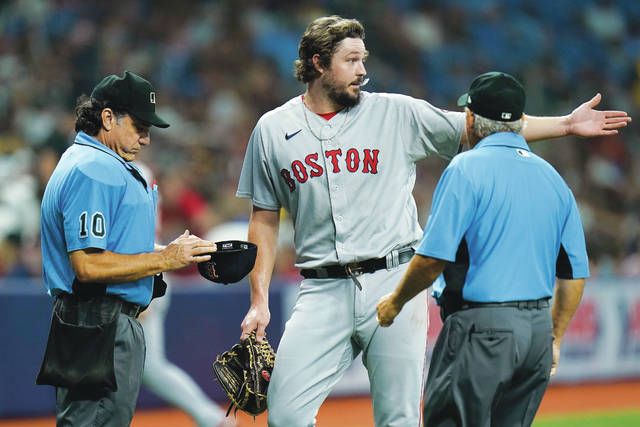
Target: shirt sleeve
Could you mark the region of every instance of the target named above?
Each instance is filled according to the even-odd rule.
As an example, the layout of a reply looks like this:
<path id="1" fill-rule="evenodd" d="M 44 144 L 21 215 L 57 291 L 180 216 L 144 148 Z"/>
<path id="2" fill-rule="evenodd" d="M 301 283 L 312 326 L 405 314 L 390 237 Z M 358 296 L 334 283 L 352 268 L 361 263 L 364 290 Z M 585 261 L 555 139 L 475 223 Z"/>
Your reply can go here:
<path id="1" fill-rule="evenodd" d="M 93 167 L 89 166 L 84 170 L 76 169 L 69 179 L 69 186 L 63 197 L 62 210 L 65 237 L 68 252 L 89 248 L 107 249 L 110 229 L 120 200 L 122 200 L 124 187 L 115 177 L 106 175 L 103 169 L 98 166 Z M 93 169 L 93 173 L 89 172 Z"/>
<path id="2" fill-rule="evenodd" d="M 277 199 L 274 183 L 269 169 L 268 158 L 264 145 L 261 122 L 259 122 L 256 126 L 251 135 L 247 148 L 239 180 L 236 196 L 240 198 L 247 198 L 252 200 L 253 205 L 264 209 L 273 210 L 277 210 L 281 207 Z"/>
<path id="3" fill-rule="evenodd" d="M 563 229 L 561 239 L 561 244 L 556 263 L 556 276 L 561 279 L 573 279 L 586 278 L 590 276 L 584 233 L 578 208 L 573 194 L 569 192 L 571 196 L 571 204 L 570 211 Z"/>
<path id="4" fill-rule="evenodd" d="M 471 223 L 474 215 L 475 200 L 472 185 L 461 169 L 452 163 L 444 172 L 438 183 L 435 191 L 431 210 L 422 241 L 416 252 L 422 255 L 451 262 L 455 261 L 460 243 Z"/>
<path id="5" fill-rule="evenodd" d="M 465 126 L 464 113 L 448 111 L 438 108 L 423 100 L 407 97 L 408 101 L 410 127 L 416 131 L 416 136 L 409 141 L 409 154 L 412 160 L 416 161 L 435 154 L 449 161 L 459 150 L 461 139 Z"/>

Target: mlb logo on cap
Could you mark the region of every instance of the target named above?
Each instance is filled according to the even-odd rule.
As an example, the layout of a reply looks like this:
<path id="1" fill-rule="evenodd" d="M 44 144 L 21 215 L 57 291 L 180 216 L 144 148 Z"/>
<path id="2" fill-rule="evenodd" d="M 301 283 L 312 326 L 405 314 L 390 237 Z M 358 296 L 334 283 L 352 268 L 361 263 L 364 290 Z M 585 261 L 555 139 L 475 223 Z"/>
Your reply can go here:
<path id="1" fill-rule="evenodd" d="M 521 118 L 524 110 L 525 102 L 525 92 L 523 87 L 519 81 L 509 74 L 500 72 L 489 72 L 477 76 L 473 81 L 468 92 L 462 95 L 458 100 L 458 106 L 467 106 L 472 112 L 488 119 L 499 121 L 513 121 Z"/>

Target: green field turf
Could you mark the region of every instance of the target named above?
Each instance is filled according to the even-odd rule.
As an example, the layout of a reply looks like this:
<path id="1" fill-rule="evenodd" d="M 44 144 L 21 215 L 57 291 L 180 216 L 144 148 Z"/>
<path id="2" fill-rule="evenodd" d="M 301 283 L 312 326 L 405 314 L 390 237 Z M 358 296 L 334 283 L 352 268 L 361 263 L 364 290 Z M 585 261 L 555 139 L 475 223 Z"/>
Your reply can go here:
<path id="1" fill-rule="evenodd" d="M 577 415 L 549 416 L 543 416 L 537 417 L 533 424 L 533 427 L 636 427 L 640 426 L 640 410 L 630 410 L 628 411 L 600 412 Z"/>

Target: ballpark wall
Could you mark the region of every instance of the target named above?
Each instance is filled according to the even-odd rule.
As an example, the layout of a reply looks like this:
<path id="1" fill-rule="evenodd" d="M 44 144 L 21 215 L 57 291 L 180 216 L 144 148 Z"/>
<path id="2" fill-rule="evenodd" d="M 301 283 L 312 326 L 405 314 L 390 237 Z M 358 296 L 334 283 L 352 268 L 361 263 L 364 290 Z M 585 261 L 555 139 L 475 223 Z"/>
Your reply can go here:
<path id="1" fill-rule="evenodd" d="M 640 378 L 640 285 L 638 281 L 589 280 L 580 306 L 566 333 L 563 344 L 559 369 L 552 382 L 557 384 L 599 381 L 616 381 Z M 368 392 L 368 380 L 364 369 L 358 360 L 346 373 L 344 378 L 334 390 L 335 394 L 345 395 L 362 394 Z M 430 356 L 442 324 L 435 301 L 430 297 L 429 317 L 428 346 L 427 351 Z"/>
<path id="2" fill-rule="evenodd" d="M 570 382 L 616 380 L 640 377 L 640 282 L 612 282 L 591 280 L 588 285 L 583 302 L 566 336 L 559 372 L 555 382 Z M 52 387 L 35 386 L 35 382 L 48 332 L 51 303 L 40 282 L 22 280 L 18 282 L 0 281 L 0 392 L 0 417 L 47 415 L 54 412 L 54 393 Z M 210 372 L 210 364 L 213 358 L 238 340 L 240 332 L 240 323 L 248 307 L 249 293 L 246 283 L 234 286 L 202 286 L 201 282 L 175 283 L 166 326 L 167 357 L 184 369 L 215 399 L 225 400 Z M 275 282 L 272 286 L 271 308 L 272 320 L 267 332 L 272 344 L 278 344 L 288 314 L 295 301 L 297 287 Z M 358 358 L 337 387 L 334 394 L 345 395 L 366 394 L 369 388 L 366 374 Z M 430 306 L 429 353 L 441 326 L 436 306 Z M 143 389 L 139 401 L 139 407 L 161 406 L 163 402 Z"/>

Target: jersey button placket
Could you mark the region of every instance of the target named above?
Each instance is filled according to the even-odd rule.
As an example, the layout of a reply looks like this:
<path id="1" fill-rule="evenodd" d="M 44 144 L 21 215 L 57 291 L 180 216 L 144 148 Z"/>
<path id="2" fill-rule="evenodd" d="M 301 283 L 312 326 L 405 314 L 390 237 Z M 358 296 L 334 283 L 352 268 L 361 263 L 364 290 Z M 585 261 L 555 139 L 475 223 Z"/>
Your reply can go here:
<path id="1" fill-rule="evenodd" d="M 332 134 L 332 125 L 329 123 L 325 123 L 322 127 L 320 131 L 320 137 L 323 138 L 329 138 Z"/>
<path id="2" fill-rule="evenodd" d="M 342 178 L 342 165 L 338 158 L 338 172 L 334 172 L 334 166 L 330 158 L 326 156 L 324 157 L 325 169 L 327 172 L 327 189 L 329 196 L 330 202 L 331 215 L 333 219 L 335 230 L 335 247 L 339 263 L 343 263 L 344 253 L 345 219 L 343 214 L 345 201 L 341 189 L 343 186 L 341 182 Z M 323 152 L 334 149 L 338 145 L 334 139 L 322 141 Z M 331 128 L 326 126 L 322 130 Z"/>

